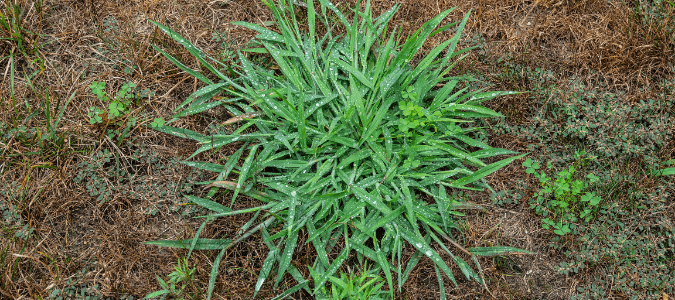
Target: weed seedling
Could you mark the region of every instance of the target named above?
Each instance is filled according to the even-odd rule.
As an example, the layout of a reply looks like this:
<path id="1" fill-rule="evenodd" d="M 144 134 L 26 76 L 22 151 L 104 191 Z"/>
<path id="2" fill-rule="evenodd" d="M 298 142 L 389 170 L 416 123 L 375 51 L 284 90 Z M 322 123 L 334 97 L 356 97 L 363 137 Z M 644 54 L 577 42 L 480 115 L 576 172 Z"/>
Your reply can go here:
<path id="1" fill-rule="evenodd" d="M 575 164 L 556 173 L 553 177 L 549 177 L 543 172 L 537 172 L 540 168 L 539 162 L 528 158 L 523 164 L 528 174 L 532 174 L 539 179 L 542 189 L 537 192 L 531 202 L 531 207 L 537 214 L 545 217 L 542 221 L 542 227 L 546 229 L 553 228 L 555 234 L 562 235 L 573 232 L 575 225 L 579 218 L 589 222 L 597 210 L 602 199 L 593 192 L 588 192 L 589 187 L 600 179 L 593 174 L 589 174 L 583 179 L 576 178 L 575 174 L 584 163 L 586 151 L 575 152 Z M 546 164 L 549 170 L 554 169 L 550 161 Z"/>
<path id="2" fill-rule="evenodd" d="M 132 99 L 138 99 L 135 90 L 136 85 L 130 82 L 123 85 L 114 98 L 110 99 L 105 91 L 106 82 L 98 82 L 94 81 L 89 87 L 94 95 L 102 102 L 107 105 L 107 112 L 97 107 L 90 108 L 89 116 L 91 124 L 102 123 L 105 115 L 107 120 L 116 120 L 128 112 Z"/>

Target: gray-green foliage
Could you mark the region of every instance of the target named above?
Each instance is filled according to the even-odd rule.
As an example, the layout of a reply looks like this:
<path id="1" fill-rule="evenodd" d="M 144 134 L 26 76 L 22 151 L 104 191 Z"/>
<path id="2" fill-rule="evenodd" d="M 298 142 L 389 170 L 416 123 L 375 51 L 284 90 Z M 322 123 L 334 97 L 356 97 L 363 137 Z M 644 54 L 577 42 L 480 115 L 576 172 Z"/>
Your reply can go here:
<path id="1" fill-rule="evenodd" d="M 80 282 L 82 277 L 89 271 L 86 268 L 79 271 L 75 274 L 67 279 L 63 288 L 54 288 L 50 289 L 48 299 L 53 300 L 113 300 L 108 297 L 104 298 L 100 291 L 99 285 L 87 286 Z M 124 295 L 115 299 L 123 300 L 132 300 L 135 298 L 130 295 Z"/>
<path id="2" fill-rule="evenodd" d="M 664 292 L 670 295 L 675 291 L 675 230 L 672 226 L 672 220 L 666 216 L 668 207 L 665 205 L 675 184 L 671 178 L 668 182 L 664 179 L 652 193 L 633 193 L 630 199 L 640 204 L 634 209 L 622 209 L 618 206 L 602 211 L 598 221 L 591 226 L 579 226 L 579 235 L 573 243 L 577 246 L 562 253 L 571 260 L 559 264 L 558 271 L 565 274 L 580 272 L 585 269 L 595 271 L 594 279 L 580 285 L 577 289 L 578 294 L 572 299 L 597 299 L 606 298 L 610 293 L 623 295 L 633 299 L 661 299 Z M 557 240 L 551 246 L 560 249 L 570 245 Z"/>
<path id="3" fill-rule="evenodd" d="M 181 166 L 175 158 L 164 161 L 159 158 L 157 152 L 147 150 L 141 147 L 131 153 L 128 157 L 116 152 L 112 152 L 106 149 L 93 154 L 91 158 L 85 158 L 75 166 L 76 174 L 73 181 L 78 184 L 83 184 L 91 197 L 96 197 L 97 201 L 102 204 L 116 196 L 122 196 L 132 200 L 150 200 L 148 206 L 144 208 L 144 213 L 154 215 L 158 213 L 160 208 L 167 207 L 169 212 L 179 212 L 184 216 L 191 216 L 206 212 L 200 207 L 192 205 L 185 206 L 181 205 L 185 202 L 181 194 L 190 194 L 194 186 L 194 182 L 198 177 L 200 172 L 196 170 L 191 171 L 186 178 L 177 177 L 176 167 Z"/>
<path id="4" fill-rule="evenodd" d="M 655 163 L 652 154 L 664 146 L 664 142 L 672 138 L 672 133 L 670 129 L 674 122 L 672 114 L 675 103 L 671 97 L 661 97 L 653 99 L 643 99 L 633 104 L 625 102 L 622 92 L 615 93 L 603 92 L 605 85 L 601 80 L 596 81 L 597 87 L 588 87 L 580 83 L 579 79 L 571 78 L 565 88 L 558 87 L 554 73 L 539 69 L 532 70 L 519 65 L 506 63 L 510 69 L 515 69 L 519 73 L 524 73 L 531 82 L 533 93 L 531 97 L 533 111 L 527 118 L 528 126 L 512 125 L 502 121 L 493 126 L 496 134 L 509 134 L 530 141 L 529 149 L 533 151 L 543 151 L 557 154 L 553 159 L 554 165 L 562 161 L 563 152 L 567 152 L 568 145 L 578 148 L 586 149 L 590 156 L 598 156 L 601 163 L 603 158 L 612 159 L 620 157 L 645 159 L 649 163 Z"/>
<path id="5" fill-rule="evenodd" d="M 582 273 L 587 280 L 579 284 L 572 299 L 605 299 L 615 297 L 625 297 L 629 299 L 660 299 L 664 293 L 672 295 L 675 284 L 675 244 L 672 217 L 668 209 L 675 183 L 672 176 L 644 177 L 648 175 L 666 175 L 669 171 L 670 159 L 658 165 L 663 148 L 672 137 L 675 81 L 665 80 L 659 84 L 664 92 L 651 99 L 645 99 L 629 104 L 620 93 L 609 93 L 602 80 L 591 81 L 592 87 L 582 86 L 577 78 L 567 81 L 569 85 L 557 80 L 552 72 L 504 62 L 505 78 L 499 78 L 507 82 L 529 81 L 529 89 L 533 90 L 526 117 L 513 122 L 502 119 L 491 125 L 497 135 L 508 134 L 519 140 L 529 144 L 529 149 L 536 153 L 534 160 L 551 162 L 555 169 L 567 169 L 577 161 L 570 149 L 583 149 L 596 159 L 587 161 L 583 175 L 594 173 L 598 178 L 593 189 L 602 200 L 592 220 L 588 223 L 577 220 L 574 235 L 553 238 L 551 245 L 568 259 L 557 266 L 558 271 L 564 274 Z M 642 163 L 644 171 L 627 170 L 626 162 Z M 654 186 L 644 186 L 645 180 L 657 180 Z"/>
<path id="6" fill-rule="evenodd" d="M 0 211 L 2 214 L 2 221 L 0 224 L 2 227 L 2 231 L 0 234 L 4 239 L 20 238 L 25 240 L 29 238 L 35 228 L 32 227 L 25 223 L 20 214 L 22 209 L 27 205 L 25 191 L 22 190 L 22 186 L 15 181 L 10 183 L 0 182 Z M 5 253 L 2 258 L 3 261 Z"/>
<path id="7" fill-rule="evenodd" d="M 274 273 L 277 285 L 287 273 L 299 283 L 277 297 L 282 298 L 302 288 L 320 297 L 322 287 L 338 270 L 353 252 L 374 262 L 384 275 L 392 294 L 396 282 L 400 288 L 421 257 L 428 257 L 440 271 L 437 275 L 442 287 L 444 273 L 456 286 L 455 276 L 431 243 L 437 243 L 468 279 L 483 282 L 476 255 L 493 255 L 520 250 L 509 247 L 479 248 L 470 249 L 475 269 L 457 255 L 458 243 L 451 251 L 444 243 L 454 239 L 450 231 L 459 227 L 451 212 L 455 209 L 476 207 L 454 201 L 446 193 L 446 188 L 481 189 L 488 186 L 483 178 L 524 155 L 513 156 L 487 165 L 483 160 L 494 156 L 516 154 L 510 150 L 493 148 L 477 138 L 482 129 L 471 125 L 473 120 L 502 115 L 482 106 L 482 102 L 512 92 L 489 92 L 470 90 L 460 78 L 446 76 L 452 67 L 452 60 L 470 49 L 455 50 L 469 14 L 461 21 L 437 28 L 453 9 L 442 12 L 401 43 L 396 36 L 400 31 L 389 32 L 386 26 L 400 5 L 373 19 L 368 1 L 363 12 L 358 11 L 352 24 L 330 1 L 321 0 L 318 10 L 310 0 L 302 8 L 282 0 L 279 4 L 262 1 L 272 10 L 278 32 L 250 23 L 234 23 L 259 32 L 257 38 L 262 47 L 247 50 L 270 55 L 279 67 L 279 73 L 253 65 L 245 55 L 239 54 L 240 66 L 227 71 L 240 77 L 232 79 L 213 66 L 201 51 L 179 34 L 160 24 L 152 22 L 191 52 L 204 68 L 217 77 L 218 82 L 189 68 L 157 47 L 158 51 L 183 70 L 207 84 L 184 101 L 177 110 L 184 108 L 163 126 L 156 129 L 165 133 L 195 140 L 202 145 L 192 156 L 235 143 L 242 145 L 224 164 L 184 162 L 189 165 L 218 173 L 207 198 L 214 196 L 217 187 L 233 190 L 231 205 L 240 194 L 260 200 L 261 206 L 236 211 L 209 199 L 190 197 L 192 201 L 216 212 L 207 219 L 244 213 L 256 213 L 240 231 L 245 234 L 236 241 L 198 239 L 148 242 L 157 245 L 177 247 L 179 242 L 193 249 L 221 249 L 212 270 L 208 297 L 213 291 L 219 263 L 227 249 L 240 240 L 259 230 L 269 251 L 261 269 L 255 289 L 256 294 L 267 278 Z M 221 105 L 237 116 L 225 123 L 242 122 L 234 133 L 206 136 L 193 131 L 167 126 L 180 117 L 198 113 Z M 318 257 L 309 267 L 314 289 L 291 262 L 299 239 L 305 232 Z M 458 30 L 453 37 L 435 47 L 414 67 L 409 64 L 427 38 L 454 27 Z M 402 264 L 403 247 L 411 247 L 417 251 L 406 265 Z M 208 102 L 220 92 L 230 94 L 231 99 Z M 308 25 L 309 32 L 301 32 L 298 25 L 300 18 Z M 343 26 L 345 34 L 333 35 L 333 26 Z M 324 36 L 317 36 L 316 28 L 322 26 L 328 30 Z M 296 15 L 296 9 L 303 9 L 308 14 Z M 331 262 L 327 253 L 338 253 Z M 231 174 L 237 175 L 235 181 L 227 181 Z M 375 235 L 377 230 L 383 231 L 381 238 Z"/>

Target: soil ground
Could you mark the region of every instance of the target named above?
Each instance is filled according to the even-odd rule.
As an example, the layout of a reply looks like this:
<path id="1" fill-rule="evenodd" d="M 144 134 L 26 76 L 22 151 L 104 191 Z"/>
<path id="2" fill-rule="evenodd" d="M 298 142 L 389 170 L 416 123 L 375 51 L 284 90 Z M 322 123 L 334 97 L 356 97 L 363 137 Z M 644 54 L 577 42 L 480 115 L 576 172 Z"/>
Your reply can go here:
<path id="1" fill-rule="evenodd" d="M 23 55 L 14 40 L 0 40 L 0 123 L 0 186 L 4 217 L 0 258 L 0 299 L 46 299 L 65 290 L 117 299 L 133 295 L 136 300 L 160 288 L 156 276 L 164 278 L 187 251 L 146 245 L 144 241 L 193 237 L 202 220 L 190 218 L 200 213 L 183 203 L 182 195 L 202 189 L 191 182 L 213 180 L 212 174 L 200 173 L 178 163 L 198 148 L 195 142 L 166 135 L 143 126 L 156 117 L 167 117 L 189 95 L 202 86 L 195 78 L 181 71 L 151 47 L 155 44 L 194 69 L 200 69 L 192 56 L 147 20 L 152 19 L 177 31 L 212 57 L 228 60 L 254 37 L 253 32 L 231 23 L 240 20 L 263 25 L 272 15 L 261 1 L 132 0 L 126 1 L 70 0 L 4 1 L 20 6 L 22 27 L 36 35 L 27 34 L 26 40 L 45 46 Z M 447 22 L 458 21 L 471 10 L 463 47 L 480 40 L 483 47 L 472 52 L 453 72 L 479 74 L 496 90 L 530 91 L 537 87 L 536 68 L 551 71 L 555 78 L 550 84 L 569 97 L 575 90 L 568 81 L 572 77 L 603 92 L 620 95 L 617 103 L 631 107 L 647 99 L 673 100 L 675 6 L 670 2 L 619 2 L 608 0 L 546 0 L 536 1 L 490 0 L 464 1 L 426 0 L 407 1 L 371 0 L 375 16 L 399 2 L 403 5 L 391 23 L 409 33 L 442 11 L 457 6 Z M 569 299 L 584 294 L 578 288 L 588 286 L 604 272 L 620 272 L 605 260 L 565 275 L 558 266 L 571 260 L 567 253 L 582 246 L 571 237 L 562 238 L 568 243 L 556 248 L 551 245 L 556 233 L 542 228 L 540 218 L 529 206 L 538 183 L 517 161 L 487 178 L 496 191 L 512 191 L 521 199 L 498 204 L 492 192 L 471 192 L 460 196 L 487 209 L 483 212 L 467 212 L 463 244 L 468 247 L 506 245 L 532 251 L 535 255 L 516 255 L 480 259 L 490 292 L 475 283 L 459 280 L 459 287 L 445 285 L 449 299 Z M 250 299 L 267 251 L 259 235 L 227 251 L 220 266 L 214 299 Z M 623 216 L 627 225 L 634 217 L 671 230 L 674 213 L 672 180 L 645 175 L 650 164 L 643 159 L 619 156 L 605 162 L 608 169 L 623 171 L 636 188 L 606 192 L 621 202 L 636 190 L 657 195 L 665 209 Z M 498 131 L 497 126 L 532 126 L 531 116 L 542 105 L 526 93 L 486 103 L 506 116 L 504 125 L 489 123 L 489 145 L 527 153 L 543 159 L 555 151 L 545 147 L 533 149 L 534 142 L 518 132 Z M 104 107 L 88 87 L 94 82 L 105 82 L 107 94 L 114 95 L 127 81 L 150 93 L 126 117 L 137 122 L 128 126 L 89 124 L 89 107 Z M 422 260 L 398 295 L 402 299 L 439 299 L 439 288 L 432 262 Z M 190 287 L 191 295 L 203 295 L 216 253 L 197 250 L 189 263 L 196 268 L 196 284 Z M 667 299 L 675 295 L 664 288 L 630 287 L 636 294 L 613 288 L 618 282 L 609 282 L 600 298 L 627 299 L 631 296 Z M 173 125 L 204 133 L 230 117 L 219 110 L 179 120 Z M 205 228 L 201 237 L 233 237 L 250 215 L 219 219 Z M 652 151 L 654 160 L 663 161 L 673 158 L 673 108 L 664 110 L 666 134 Z M 62 104 L 73 95 L 55 131 L 64 141 L 40 140 L 48 132 L 44 102 Z M 267 300 L 283 290 L 266 283 L 258 297 Z M 659 274 L 674 277 L 672 244 L 664 268 Z M 294 264 L 310 261 L 311 249 L 296 249 Z M 639 266 L 616 278 L 652 277 Z M 429 40 L 424 49 L 428 50 L 452 35 L 445 32 Z M 234 205 L 240 208 L 252 207 L 254 200 L 243 198 Z M 341 8 L 353 7 L 357 1 L 334 1 Z M 194 161 L 215 160 L 202 153 Z M 310 299 L 308 295 L 297 293 L 292 299 Z M 54 104 L 48 109 L 54 116 L 60 108 Z M 32 229 L 30 236 L 22 239 L 22 232 Z M 659 235 L 655 234 L 652 243 L 660 245 Z M 560 141 L 555 147 L 572 147 Z"/>

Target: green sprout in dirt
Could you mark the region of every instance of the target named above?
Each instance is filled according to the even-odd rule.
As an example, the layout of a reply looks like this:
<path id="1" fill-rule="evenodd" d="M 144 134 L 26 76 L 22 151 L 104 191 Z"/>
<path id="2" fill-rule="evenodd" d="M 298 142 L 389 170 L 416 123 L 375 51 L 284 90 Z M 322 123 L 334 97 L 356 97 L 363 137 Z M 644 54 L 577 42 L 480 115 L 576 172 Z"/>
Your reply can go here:
<path id="1" fill-rule="evenodd" d="M 157 279 L 163 289 L 152 293 L 146 296 L 144 299 L 149 299 L 159 297 L 163 300 L 167 295 L 171 295 L 175 297 L 175 299 L 185 299 L 182 296 L 186 287 L 192 283 L 195 270 L 195 268 L 190 269 L 188 266 L 187 258 L 183 259 L 179 258 L 177 266 L 174 266 L 174 271 L 168 275 L 169 281 L 165 281 L 158 276 Z M 176 284 L 181 284 L 181 288 L 176 288 Z"/>
<path id="2" fill-rule="evenodd" d="M 535 194 L 535 198 L 531 201 L 531 206 L 538 215 L 544 216 L 542 227 L 545 229 L 553 228 L 555 233 L 559 235 L 564 235 L 572 232 L 575 228 L 574 222 L 577 222 L 577 213 L 579 218 L 589 222 L 598 210 L 602 199 L 594 193 L 587 191 L 592 184 L 598 182 L 599 178 L 590 172 L 584 179 L 579 179 L 575 177 L 576 172 L 583 164 L 586 154 L 585 150 L 580 152 L 575 152 L 576 163 L 568 168 L 557 172 L 553 178 L 549 177 L 543 172 L 537 172 L 540 167 L 539 163 L 528 158 L 523 164 L 526 168 L 526 173 L 534 175 L 540 181 L 542 189 Z M 552 164 L 548 161 L 547 168 L 552 170 Z M 553 215 L 549 218 L 549 212 Z"/>
<path id="3" fill-rule="evenodd" d="M 96 95 L 97 99 L 106 105 L 106 109 L 102 109 L 98 107 L 91 107 L 88 115 L 90 119 L 90 124 L 105 124 L 108 138 L 112 139 L 116 139 L 118 145 L 121 145 L 123 141 L 129 137 L 133 128 L 135 128 L 138 121 L 136 117 L 129 115 L 133 99 L 137 107 L 140 103 L 140 99 L 144 97 L 151 97 L 155 94 L 147 89 L 141 90 L 137 88 L 136 84 L 129 82 L 123 85 L 118 92 L 115 97 L 109 97 L 105 90 L 106 84 L 103 82 L 98 82 L 94 81 L 89 87 L 94 95 Z M 157 118 L 150 126 L 163 126 L 162 121 Z M 110 123 L 120 127 L 116 129 L 107 128 Z"/>
<path id="4" fill-rule="evenodd" d="M 132 99 L 137 99 L 135 92 L 136 84 L 130 82 L 123 85 L 115 97 L 111 100 L 105 92 L 105 82 L 98 82 L 94 81 L 89 87 L 94 95 L 102 102 L 107 105 L 107 111 L 104 111 L 97 107 L 91 107 L 89 114 L 91 124 L 102 123 L 103 121 L 102 113 L 107 112 L 107 118 L 114 120 L 127 113 L 130 107 Z"/>
<path id="5" fill-rule="evenodd" d="M 469 18 L 437 28 L 454 9 L 446 10 L 426 23 L 401 44 L 396 36 L 402 33 L 396 29 L 390 34 L 387 26 L 400 4 L 374 19 L 369 0 L 363 12 L 358 11 L 352 24 L 329 0 L 319 0 L 320 11 L 311 0 L 298 7 L 294 2 L 281 0 L 277 3 L 262 1 L 272 10 L 278 32 L 247 22 L 234 23 L 258 32 L 257 39 L 262 47 L 245 51 L 270 55 L 278 66 L 280 74 L 256 65 L 239 52 L 239 66 L 227 72 L 239 76 L 233 80 L 213 66 L 208 59 L 225 68 L 221 62 L 209 58 L 185 38 L 163 25 L 152 22 L 188 50 L 200 64 L 218 78 L 218 83 L 186 66 L 159 48 L 154 48 L 183 70 L 206 84 L 190 96 L 178 107 L 175 115 L 156 131 L 195 140 L 202 146 L 191 156 L 233 144 L 241 145 L 224 165 L 202 162 L 183 162 L 188 165 L 218 173 L 216 180 L 204 183 L 210 189 L 206 198 L 187 196 L 189 201 L 212 210 L 192 240 L 152 241 L 147 244 L 189 248 L 188 259 L 193 249 L 221 250 L 212 268 L 208 294 L 210 299 L 221 260 L 228 249 L 259 230 L 269 251 L 258 276 L 254 298 L 270 275 L 274 274 L 276 287 L 288 273 L 298 283 L 276 297 L 283 298 L 301 289 L 324 299 L 322 288 L 351 255 L 374 262 L 384 275 L 392 297 L 395 281 L 400 289 L 421 258 L 426 257 L 440 270 L 437 274 L 442 292 L 444 279 L 458 285 L 453 273 L 432 243 L 448 255 L 467 279 L 485 284 L 477 256 L 490 256 L 525 251 L 511 247 L 463 248 L 451 232 L 462 228 L 452 214 L 454 210 L 477 206 L 459 202 L 447 195 L 446 188 L 481 190 L 489 187 L 483 178 L 526 154 L 509 157 L 486 165 L 483 159 L 517 153 L 505 149 L 493 148 L 474 138 L 479 128 L 465 126 L 478 119 L 502 115 L 480 105 L 484 101 L 513 92 L 467 91 L 463 79 L 446 76 L 453 66 L 452 60 L 472 48 L 455 51 L 461 33 Z M 193 131 L 169 126 L 178 118 L 202 112 L 220 105 L 235 115 L 226 124 L 242 124 L 232 133 L 207 136 Z M 251 220 L 242 227 L 236 240 L 198 238 L 203 226 L 215 218 L 253 212 Z M 307 236 L 317 255 L 309 270 L 311 278 L 304 277 L 291 261 L 301 236 Z M 220 187 L 233 191 L 230 207 L 240 194 L 259 200 L 260 206 L 235 211 L 212 200 Z M 433 48 L 414 68 L 410 63 L 427 39 L 456 26 L 456 35 Z M 416 118 L 434 116 L 433 127 L 422 121 L 407 136 L 398 126 L 415 112 Z M 403 247 L 411 247 L 416 253 L 403 265 Z M 309 32 L 301 32 L 297 17 L 305 18 Z M 346 34 L 334 35 L 331 28 L 342 24 Z M 231 98 L 211 101 L 220 92 L 229 94 Z M 317 27 L 327 28 L 325 36 L 317 36 Z M 474 268 L 456 253 L 462 253 L 474 263 Z M 236 174 L 236 181 L 228 181 L 230 174 Z M 396 109 L 404 101 L 411 103 Z"/>

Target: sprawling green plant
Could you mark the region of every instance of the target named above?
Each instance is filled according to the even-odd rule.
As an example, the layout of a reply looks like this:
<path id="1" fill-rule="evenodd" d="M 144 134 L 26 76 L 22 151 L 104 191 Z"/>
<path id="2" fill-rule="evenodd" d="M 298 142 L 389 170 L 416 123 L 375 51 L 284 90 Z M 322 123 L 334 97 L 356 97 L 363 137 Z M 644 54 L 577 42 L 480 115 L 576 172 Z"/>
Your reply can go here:
<path id="1" fill-rule="evenodd" d="M 219 173 L 215 181 L 205 183 L 211 188 L 207 198 L 214 196 L 218 187 L 233 190 L 231 205 L 240 194 L 262 201 L 260 206 L 236 211 L 209 199 L 187 196 L 190 201 L 215 211 L 207 219 L 244 213 L 256 213 L 241 230 L 238 240 L 193 238 L 188 240 L 147 242 L 155 245 L 189 248 L 188 258 L 193 249 L 221 249 L 214 264 L 209 285 L 209 299 L 214 287 L 218 266 L 226 250 L 259 230 L 269 250 L 255 288 L 256 294 L 274 269 L 277 285 L 287 272 L 299 283 L 277 297 L 283 297 L 301 289 L 321 297 L 321 288 L 338 270 L 352 253 L 373 260 L 382 271 L 392 294 L 395 280 L 400 289 L 421 257 L 426 256 L 456 285 L 453 273 L 432 245 L 432 240 L 451 257 L 469 280 L 483 281 L 476 255 L 501 255 L 511 252 L 526 252 L 512 247 L 465 248 L 454 241 L 450 229 L 460 229 L 453 216 L 454 210 L 477 206 L 455 201 L 446 194 L 446 188 L 481 189 L 488 187 L 483 178 L 526 154 L 514 156 L 487 165 L 482 159 L 516 152 L 491 147 L 477 137 L 480 128 L 470 126 L 471 120 L 502 115 L 480 105 L 484 101 L 512 92 L 469 91 L 462 78 L 446 76 L 453 66 L 450 61 L 471 48 L 454 51 L 469 14 L 462 21 L 436 28 L 453 9 L 445 11 L 426 23 L 400 45 L 396 28 L 390 34 L 386 26 L 399 7 L 395 6 L 377 18 L 372 17 L 369 2 L 363 12 L 357 10 L 352 24 L 329 0 L 320 0 L 320 13 L 311 0 L 298 7 L 290 1 L 269 2 L 262 0 L 273 12 L 278 32 L 250 23 L 234 23 L 259 32 L 256 39 L 263 47 L 246 51 L 272 55 L 280 73 L 254 65 L 239 52 L 240 67 L 227 70 L 238 78 L 232 79 L 210 64 L 202 52 L 179 34 L 160 24 L 154 23 L 193 54 L 202 65 L 221 80 L 216 83 L 200 73 L 187 67 L 159 48 L 155 48 L 176 65 L 207 84 L 184 101 L 177 110 L 186 107 L 163 125 L 153 127 L 165 133 L 196 140 L 202 145 L 192 156 L 233 143 L 243 143 L 224 165 L 201 162 L 183 162 L 194 167 Z M 180 117 L 198 113 L 221 105 L 237 116 L 224 123 L 243 123 L 234 133 L 207 136 L 168 125 Z M 302 231 L 317 251 L 317 258 L 308 269 L 314 283 L 313 291 L 309 286 L 310 281 L 290 262 Z M 458 31 L 452 38 L 436 46 L 414 68 L 409 64 L 426 39 L 455 26 Z M 446 242 L 471 257 L 479 272 L 445 246 Z M 403 247 L 412 247 L 417 251 L 406 265 L 401 264 Z M 220 92 L 232 95 L 231 99 L 208 102 Z M 344 24 L 345 35 L 333 35 L 332 27 Z M 327 32 L 324 36 L 317 36 L 318 18 Z M 301 32 L 299 22 L 308 24 L 308 32 Z M 340 253 L 331 261 L 327 255 L 333 252 Z M 236 181 L 227 181 L 229 174 L 236 174 Z M 296 15 L 296 9 L 306 9 L 306 14 Z M 438 271 L 439 283 L 444 281 Z"/>

